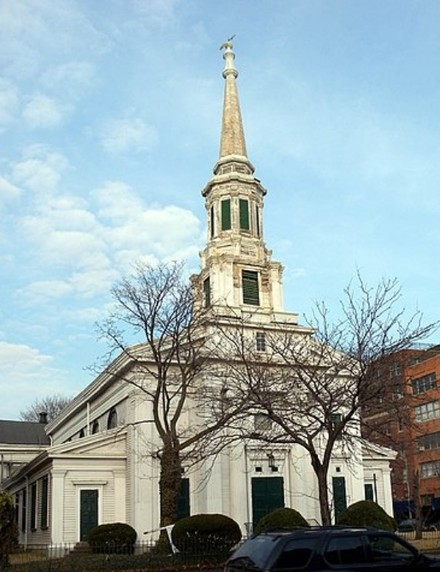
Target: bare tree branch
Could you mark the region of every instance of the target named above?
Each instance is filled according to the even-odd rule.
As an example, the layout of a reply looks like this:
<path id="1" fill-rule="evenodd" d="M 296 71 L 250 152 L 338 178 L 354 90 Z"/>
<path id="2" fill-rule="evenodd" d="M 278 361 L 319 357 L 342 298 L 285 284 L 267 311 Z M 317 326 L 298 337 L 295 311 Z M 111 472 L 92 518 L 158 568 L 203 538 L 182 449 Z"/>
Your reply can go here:
<path id="1" fill-rule="evenodd" d="M 436 324 L 422 325 L 422 316 L 418 312 L 406 319 L 405 309 L 397 307 L 402 298 L 397 280 L 383 279 L 376 288 L 370 288 L 358 274 L 356 281 L 345 289 L 341 307 L 341 317 L 333 322 L 324 303 L 317 303 L 306 330 L 285 325 L 273 326 L 265 329 L 265 351 L 263 355 L 255 349 L 253 321 L 242 321 L 240 326 L 222 326 L 222 334 L 234 359 L 228 363 L 229 383 L 236 395 L 246 395 L 252 404 L 254 414 L 263 413 L 272 423 L 271 428 L 259 432 L 247 424 L 240 426 L 244 435 L 269 443 L 296 443 L 308 452 L 318 482 L 321 517 L 323 524 L 331 524 L 331 507 L 327 482 L 329 466 L 333 455 L 357 458 L 363 438 L 360 428 L 360 418 L 362 413 L 384 396 L 383 383 L 375 374 L 378 363 L 391 358 L 397 352 L 402 351 L 424 338 L 436 328 Z M 388 411 L 402 407 L 398 399 L 390 400 L 387 404 Z"/>

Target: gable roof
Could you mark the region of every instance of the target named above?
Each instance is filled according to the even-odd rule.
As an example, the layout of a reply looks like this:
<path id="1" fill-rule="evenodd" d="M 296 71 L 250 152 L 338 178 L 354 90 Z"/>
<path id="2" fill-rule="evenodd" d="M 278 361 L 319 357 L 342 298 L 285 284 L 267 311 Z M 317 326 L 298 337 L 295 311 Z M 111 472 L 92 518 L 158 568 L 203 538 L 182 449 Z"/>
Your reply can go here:
<path id="1" fill-rule="evenodd" d="M 48 436 L 45 431 L 45 424 L 37 422 L 0 420 L 0 443 L 8 444 L 39 445 L 49 445 L 50 441 Z"/>

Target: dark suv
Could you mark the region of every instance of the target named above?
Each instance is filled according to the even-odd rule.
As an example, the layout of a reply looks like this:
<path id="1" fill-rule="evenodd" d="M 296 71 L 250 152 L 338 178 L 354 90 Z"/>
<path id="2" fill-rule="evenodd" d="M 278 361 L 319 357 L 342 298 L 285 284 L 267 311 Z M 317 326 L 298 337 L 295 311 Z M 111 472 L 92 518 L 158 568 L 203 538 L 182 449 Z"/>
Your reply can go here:
<path id="1" fill-rule="evenodd" d="M 432 558 L 421 553 L 413 546 L 393 533 L 372 528 L 331 526 L 333 527 L 316 527 L 267 532 L 252 537 L 239 547 L 229 559 L 225 567 L 225 572 L 242 572 L 246 571 L 265 572 L 284 572 L 301 570 L 305 571 L 328 572 L 332 571 L 347 572 L 365 572 L 369 571 L 382 572 L 422 572 L 430 570 L 440 570 L 440 559 Z"/>

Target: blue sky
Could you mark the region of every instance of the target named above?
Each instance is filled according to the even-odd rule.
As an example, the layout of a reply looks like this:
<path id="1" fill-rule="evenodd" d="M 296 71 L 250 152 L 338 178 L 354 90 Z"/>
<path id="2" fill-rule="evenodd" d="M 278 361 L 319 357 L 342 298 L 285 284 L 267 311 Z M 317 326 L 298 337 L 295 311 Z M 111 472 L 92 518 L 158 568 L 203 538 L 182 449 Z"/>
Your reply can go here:
<path id="1" fill-rule="evenodd" d="M 421 309 L 428 323 L 440 317 L 439 223 L 440 125 L 440 3 L 436 0 L 57 0 L 0 0 L 0 372 L 0 418 L 13 419 L 36 398 L 54 393 L 75 394 L 94 378 L 88 369 L 107 349 L 98 341 L 94 324 L 109 312 L 109 288 L 141 258 L 151 262 L 184 258 L 191 269 L 198 270 L 198 253 L 205 241 L 205 210 L 200 192 L 209 179 L 218 155 L 223 86 L 220 44 L 234 33 L 240 98 L 249 156 L 267 192 L 265 206 L 265 240 L 275 259 L 285 264 L 285 309 L 307 314 L 317 299 L 336 307 L 342 291 L 358 270 L 372 286 L 384 276 L 396 277 L 402 286 L 403 302 L 409 313 Z"/>

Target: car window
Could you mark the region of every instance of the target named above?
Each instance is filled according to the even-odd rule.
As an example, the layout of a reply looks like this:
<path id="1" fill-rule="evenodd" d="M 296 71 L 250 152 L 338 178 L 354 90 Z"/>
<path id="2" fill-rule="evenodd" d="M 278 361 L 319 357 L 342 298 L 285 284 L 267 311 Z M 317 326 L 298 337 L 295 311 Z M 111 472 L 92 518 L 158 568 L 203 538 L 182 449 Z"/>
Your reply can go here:
<path id="1" fill-rule="evenodd" d="M 336 565 L 350 564 L 363 563 L 367 562 L 367 558 L 361 536 L 347 536 L 335 537 L 330 539 L 325 550 L 324 557 L 329 564 Z"/>
<path id="2" fill-rule="evenodd" d="M 305 567 L 309 562 L 314 551 L 314 547 L 316 546 L 316 538 L 299 538 L 297 539 L 293 539 L 287 542 L 275 564 L 273 570 L 281 571 L 282 570 L 299 570 Z"/>
<path id="3" fill-rule="evenodd" d="M 368 542 L 370 549 L 370 557 L 373 562 L 383 562 L 387 563 L 394 562 L 408 562 L 416 557 L 416 552 L 406 545 L 401 542 L 398 538 L 390 535 L 380 534 L 370 534 L 368 537 Z"/>
<path id="4" fill-rule="evenodd" d="M 246 541 L 233 555 L 230 561 L 231 563 L 236 560 L 245 559 L 252 562 L 259 567 L 263 567 L 269 557 L 273 552 L 275 545 L 276 547 L 277 538 L 272 536 L 263 534 L 263 535 L 252 538 Z"/>

